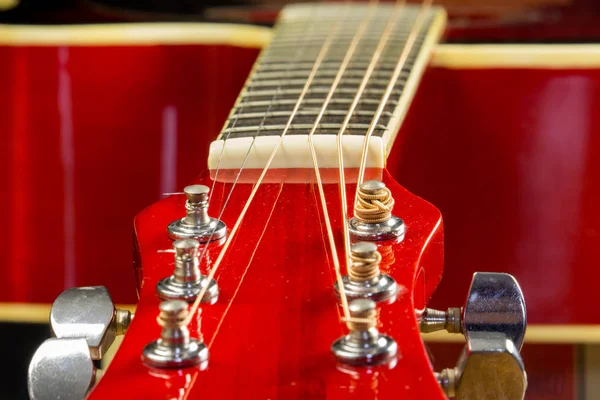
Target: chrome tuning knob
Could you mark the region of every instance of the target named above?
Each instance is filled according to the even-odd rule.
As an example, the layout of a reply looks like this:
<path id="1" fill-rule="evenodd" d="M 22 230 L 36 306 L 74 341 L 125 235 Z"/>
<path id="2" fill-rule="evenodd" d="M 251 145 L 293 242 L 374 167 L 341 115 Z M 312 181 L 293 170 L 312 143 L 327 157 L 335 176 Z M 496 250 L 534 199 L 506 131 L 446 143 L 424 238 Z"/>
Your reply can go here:
<path id="1" fill-rule="evenodd" d="M 201 369 L 206 368 L 208 361 L 209 354 L 207 346 L 199 339 L 191 338 L 189 332 L 186 321 L 189 315 L 188 304 L 181 300 L 162 301 L 159 307 L 160 313 L 157 320 L 162 327 L 161 337 L 145 346 L 142 355 L 142 360 L 149 366 L 157 368 L 180 368 L 189 366 L 199 364 Z"/>
<path id="2" fill-rule="evenodd" d="M 86 340 L 82 338 L 75 339 L 71 338 L 51 338 L 42 343 L 35 353 L 30 363 L 28 373 L 28 391 L 31 400 L 52 400 L 56 399 L 75 400 L 82 400 L 95 382 L 96 372 Z"/>
<path id="3" fill-rule="evenodd" d="M 476 399 L 497 400 L 523 400 L 527 386 L 527 377 L 521 357 L 517 348 L 507 336 L 501 333 L 479 332 L 473 332 L 461 354 L 455 368 L 447 369 L 435 374 L 440 385 L 448 397 L 454 397 L 458 400 Z"/>
<path id="4" fill-rule="evenodd" d="M 219 240 L 225 236 L 226 232 L 226 225 L 219 219 L 213 218 L 208 215 L 208 196 L 210 188 L 203 185 L 191 185 L 184 188 L 184 192 L 186 196 L 186 216 L 170 223 L 167 229 L 169 235 L 173 240 L 184 239 L 195 239 L 202 243 Z"/>
<path id="5" fill-rule="evenodd" d="M 367 299 L 355 299 L 349 305 L 350 316 L 353 320 L 347 321 L 349 333 L 335 341 L 332 346 L 331 350 L 337 359 L 344 364 L 364 366 L 381 364 L 387 362 L 396 357 L 398 350 L 398 346 L 394 339 L 386 335 L 379 332 L 377 328 L 377 313 L 376 304 L 373 300 Z"/>
<path id="6" fill-rule="evenodd" d="M 173 275 L 167 277 L 158 282 L 156 289 L 159 297 L 164 300 L 183 300 L 189 302 L 194 302 L 204 286 L 208 286 L 203 296 L 202 301 L 213 305 L 217 301 L 219 293 L 217 282 L 200 273 L 199 264 L 199 242 L 194 239 L 174 240 L 173 245 L 175 253 L 175 267 Z"/>
<path id="7" fill-rule="evenodd" d="M 348 269 L 348 275 L 343 276 L 343 285 L 346 296 L 351 299 L 363 298 L 370 299 L 377 302 L 386 300 L 393 301 L 398 292 L 399 288 L 396 282 L 391 276 L 381 273 L 379 266 L 382 257 L 378 250 L 377 245 L 372 242 L 359 242 L 352 244 L 350 258 L 351 262 Z M 337 281 L 334 285 L 338 297 L 340 296 Z"/>
<path id="8" fill-rule="evenodd" d="M 526 305 L 520 286 L 513 276 L 503 273 L 492 273 L 478 272 L 474 274 L 464 307 L 460 308 L 449 308 L 446 312 L 427 308 L 422 313 L 420 317 L 420 331 L 426 333 L 445 330 L 451 333 L 463 333 L 468 339 L 473 335 L 479 333 L 500 333 L 505 335 L 519 351 L 522 346 L 526 329 Z"/>
<path id="9" fill-rule="evenodd" d="M 69 289 L 60 294 L 53 304 L 50 313 L 50 326 L 53 335 L 58 338 L 85 339 L 89 347 L 89 351 L 92 359 L 97 360 L 101 359 L 106 350 L 111 346 L 117 336 L 125 333 L 132 319 L 132 315 L 129 311 L 116 309 L 108 291 L 104 286 L 95 286 L 93 287 L 82 287 Z"/>

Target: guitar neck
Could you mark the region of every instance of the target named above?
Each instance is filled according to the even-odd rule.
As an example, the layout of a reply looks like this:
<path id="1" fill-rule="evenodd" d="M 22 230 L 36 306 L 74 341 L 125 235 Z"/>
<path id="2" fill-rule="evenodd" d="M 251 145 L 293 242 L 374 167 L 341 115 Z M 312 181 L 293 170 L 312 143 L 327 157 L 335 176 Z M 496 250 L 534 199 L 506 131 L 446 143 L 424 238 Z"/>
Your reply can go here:
<path id="1" fill-rule="evenodd" d="M 282 12 L 271 44 L 263 50 L 220 135 L 211 146 L 209 157 L 209 169 L 263 169 L 273 150 L 278 148 L 270 168 L 314 168 L 307 136 L 312 132 L 319 168 L 338 168 L 336 137 L 341 133 L 345 168 L 357 168 L 360 164 L 365 137 L 369 135 L 367 168 L 382 168 L 434 47 L 442 34 L 446 18 L 443 9 L 434 7 L 422 11 L 420 6 L 366 5 L 299 5 L 288 7 Z M 354 51 L 350 53 L 353 41 L 358 41 Z"/>

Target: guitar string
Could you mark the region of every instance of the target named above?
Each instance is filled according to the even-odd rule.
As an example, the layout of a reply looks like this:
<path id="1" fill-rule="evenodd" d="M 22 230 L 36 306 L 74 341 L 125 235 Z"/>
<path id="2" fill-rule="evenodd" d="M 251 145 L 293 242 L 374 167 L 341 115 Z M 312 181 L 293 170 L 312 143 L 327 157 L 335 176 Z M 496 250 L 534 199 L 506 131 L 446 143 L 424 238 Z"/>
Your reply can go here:
<path id="1" fill-rule="evenodd" d="M 343 312 L 346 319 L 350 318 L 347 296 L 345 290 L 340 269 L 340 265 L 338 253 L 333 234 L 332 226 L 328 211 L 324 192 L 314 143 L 313 136 L 345 72 L 350 61 L 354 55 L 355 51 L 367 28 L 376 10 L 377 0 L 371 0 L 369 4 L 370 11 L 365 19 L 363 18 L 351 42 L 323 104 L 314 122 L 308 135 L 308 139 L 321 203 L 330 248 L 338 285 Z M 349 247 L 345 246 L 345 251 L 346 267 L 348 263 L 349 251 Z"/>
<path id="2" fill-rule="evenodd" d="M 345 246 L 349 247 L 350 243 L 349 237 L 348 222 L 345 181 L 343 162 L 342 136 L 346 129 L 350 119 L 360 99 L 376 63 L 384 49 L 388 37 L 384 34 L 377 48 L 369 67 L 372 67 L 364 78 L 341 128 L 337 138 L 340 182 L 340 196 L 342 204 L 342 217 L 344 240 Z M 406 42 L 388 86 L 393 88 L 410 52 L 412 51 L 416 36 L 421 29 L 422 19 L 431 5 L 431 1 L 425 0 L 420 9 Z M 390 89 L 382 99 L 383 107 L 378 107 L 379 113 L 370 126 L 371 127 L 375 126 L 391 92 Z M 361 165 L 357 182 L 357 190 L 364 177 L 364 165 Z M 368 137 L 366 137 L 362 149 L 363 160 L 366 159 L 366 153 L 368 146 Z M 402 0 L 398 0 L 394 11 L 397 12 L 401 9 L 400 5 L 405 2 Z M 386 27 L 386 31 L 391 32 L 391 23 L 394 18 L 390 18 Z M 352 318 L 350 322 L 369 322 L 362 319 Z"/>
<path id="3" fill-rule="evenodd" d="M 283 82 L 283 78 L 276 88 L 265 113 L 258 127 L 257 134 L 252 137 L 252 140 L 242 162 L 230 189 L 226 199 L 222 206 L 217 219 L 220 220 L 224 214 L 226 208 L 232 195 L 234 189 L 237 184 L 251 152 L 254 147 L 256 140 L 260 133 L 275 101 L 280 92 Z M 286 75 L 293 71 L 294 62 L 300 57 L 304 46 L 300 46 L 292 58 L 286 63 L 286 67 L 283 71 Z M 219 167 L 221 162 L 221 158 L 224 153 L 225 143 L 224 141 L 219 160 L 212 185 L 211 192 L 214 188 L 216 183 Z M 253 74 L 260 64 L 264 56 L 262 53 L 252 70 L 250 78 Z M 200 262 L 203 260 L 208 248 L 208 245 L 203 247 L 203 249 L 199 257 Z M 208 238 L 208 244 L 211 241 L 218 227 L 216 225 Z M 305 34 L 308 30 L 308 23 L 302 31 Z M 239 112 L 236 116 L 235 123 L 239 118 Z M 249 78 L 247 83 L 251 83 L 252 79 Z M 244 101 L 251 96 L 246 96 Z M 228 137 L 232 132 L 228 132 Z M 234 125 L 230 128 L 233 129 Z"/>
<path id="4" fill-rule="evenodd" d="M 427 12 L 431 6 L 433 0 L 424 0 L 420 8 L 412 29 L 411 30 L 397 64 L 394 70 L 391 78 L 381 99 L 374 117 L 367 131 L 363 144 L 361 161 L 357 183 L 357 188 L 354 201 L 355 207 L 358 202 L 358 188 L 363 181 L 368 153 L 368 146 L 370 138 L 373 133 L 382 113 L 401 73 L 412 50 L 418 34 L 422 27 Z"/>
<path id="5" fill-rule="evenodd" d="M 265 176 L 268 171 L 273 160 L 282 143 L 303 100 L 324 58 L 327 53 L 340 22 L 339 18 L 332 28 L 331 34 L 327 37 L 318 54 L 314 65 L 294 107 L 290 116 L 275 147 L 272 151 L 265 166 L 253 187 L 248 199 L 240 213 L 215 262 L 211 268 L 207 279 L 210 281 L 214 276 L 224 257 L 226 252 L 242 222 Z M 190 323 L 198 309 L 202 299 L 208 288 L 206 284 L 201 290 L 192 306 L 188 315 L 183 323 L 186 325 Z"/>
<path id="6" fill-rule="evenodd" d="M 368 83 L 376 65 L 387 43 L 389 37 L 404 3 L 404 0 L 397 0 L 393 11 L 386 25 L 372 57 L 356 94 L 336 137 L 339 172 L 339 186 L 342 220 L 342 227 L 347 270 L 350 266 L 350 238 L 348 226 L 346 190 L 345 185 L 345 170 L 344 166 L 342 140 L 344 134 L 364 91 Z M 336 277 L 340 291 L 340 297 L 345 296 L 344 287 L 341 272 L 336 269 Z M 349 321 L 350 318 L 348 312 L 344 309 L 344 318 Z"/>
<path id="7" fill-rule="evenodd" d="M 210 349 L 215 340 L 224 320 L 236 297 L 248 271 L 251 265 L 255 255 L 258 248 L 266 231 L 275 209 L 283 188 L 284 183 L 280 183 L 279 188 L 272 207 L 268 217 L 255 247 L 249 260 L 246 265 L 244 271 L 239 280 L 236 288 L 227 304 L 226 308 L 221 316 L 210 341 L 206 346 Z"/>
<path id="8" fill-rule="evenodd" d="M 226 123 L 223 128 L 228 127 L 230 132 L 227 132 L 227 136 L 223 138 L 223 145 L 220 152 L 211 188 L 209 193 L 213 193 L 214 188 L 216 184 L 221 163 L 224 154 L 225 146 L 231 135 L 248 100 L 251 96 L 245 96 L 239 104 L 236 104 L 230 114 Z M 248 88 L 252 83 L 252 78 L 255 71 L 261 63 L 265 53 L 261 52 L 250 72 L 250 73 L 244 85 L 244 89 Z M 269 113 L 272 104 L 276 98 L 283 83 L 280 83 L 277 87 L 272 97 L 264 117 Z M 229 127 L 227 123 L 234 112 L 235 112 L 235 118 Z M 254 143 L 255 136 L 254 136 L 249 148 L 250 150 Z M 220 214 L 222 214 L 226 205 L 226 202 L 222 207 Z M 216 226 L 209 239 L 209 242 L 216 230 Z M 212 197 L 209 197 L 208 202 L 208 206 L 209 208 Z M 241 163 L 240 170 L 243 169 L 244 162 Z M 259 133 L 264 119 L 264 118 L 259 127 Z M 291 66 L 291 62 L 288 62 L 287 66 Z M 204 251 L 200 259 L 201 261 Z M 287 68 L 285 72 L 289 71 Z"/>

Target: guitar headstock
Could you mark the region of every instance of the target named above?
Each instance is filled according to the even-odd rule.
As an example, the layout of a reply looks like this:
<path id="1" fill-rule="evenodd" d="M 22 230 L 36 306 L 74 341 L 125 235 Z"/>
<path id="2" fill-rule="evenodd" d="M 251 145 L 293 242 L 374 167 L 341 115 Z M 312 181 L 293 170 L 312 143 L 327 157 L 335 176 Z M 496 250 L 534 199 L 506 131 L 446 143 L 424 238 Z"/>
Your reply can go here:
<path id="1" fill-rule="evenodd" d="M 335 287 L 336 278 L 315 183 L 262 183 L 214 279 L 220 288 L 215 304 L 203 303 L 188 327 L 191 337 L 202 340 L 210 354 L 207 365 L 173 370 L 150 367 L 142 361 L 143 348 L 160 337 L 162 329 L 156 321 L 160 302 L 156 289 L 157 283 L 172 274 L 175 269 L 173 243 L 166 230 L 169 224 L 185 215 L 186 195 L 173 195 L 151 206 L 138 215 L 135 221 L 137 272 L 140 298 L 135 317 L 119 351 L 102 380 L 92 393 L 92 398 L 103 398 L 116 387 L 131 387 L 137 397 L 149 397 L 167 391 L 231 398 L 252 392 L 257 398 L 305 396 L 309 393 L 334 398 L 362 398 L 376 394 L 381 398 L 402 395 L 406 398 L 444 398 L 437 384 L 421 339 L 414 308 L 422 309 L 441 278 L 443 262 L 443 231 L 440 213 L 435 207 L 411 194 L 394 181 L 387 173 L 383 173 L 383 182 L 391 190 L 395 203 L 394 211 L 404 220 L 406 231 L 403 238 L 373 242 L 381 255 L 380 270 L 397 282 L 396 297 L 377 303 L 377 330 L 395 340 L 398 353 L 378 366 L 346 365 L 336 359 L 331 349 L 334 342 L 349 332 Z M 227 226 L 229 234 L 252 189 L 252 183 L 237 183 L 220 218 Z M 213 217 L 219 216 L 233 183 L 211 181 L 207 173 L 194 183 L 212 187 L 208 214 Z M 339 189 L 337 183 L 323 185 L 334 232 L 341 232 Z M 205 254 L 199 265 L 201 273 L 207 275 L 223 246 L 223 239 L 200 245 L 197 252 Z M 336 234 L 340 260 L 344 259 L 342 234 Z M 349 184 L 346 191 L 353 194 L 356 185 Z"/>
<path id="2" fill-rule="evenodd" d="M 516 280 L 508 274 L 475 273 L 464 307 L 450 308 L 447 312 L 424 308 L 442 276 L 443 254 L 443 227 L 440 213 L 435 207 L 405 190 L 384 170 L 379 179 L 361 185 L 361 193 L 388 188 L 379 208 L 400 215 L 378 223 L 376 206 L 371 213 L 358 210 L 348 199 L 347 208 L 354 207 L 354 216 L 349 222 L 352 241 L 350 258 L 338 274 L 335 259 L 345 260 L 339 184 L 322 185 L 337 254 L 329 252 L 327 229 L 314 182 L 284 183 L 278 175 L 258 189 L 243 221 L 239 217 L 253 188 L 252 182 L 213 181 L 207 173 L 183 193 L 171 196 L 147 208 L 135 219 L 135 262 L 140 300 L 134 317 L 115 307 L 104 287 L 69 289 L 55 301 L 50 318 L 55 337 L 39 347 L 30 367 L 30 391 L 33 399 L 43 398 L 46 383 L 56 379 L 55 368 L 63 368 L 65 379 L 77 380 L 77 397 L 94 383 L 95 370 L 91 359 L 99 359 L 118 334 L 128 333 L 107 372 L 89 394 L 90 398 L 109 398 L 117 387 L 127 397 L 151 398 L 201 396 L 272 398 L 371 398 L 444 399 L 446 395 L 466 400 L 475 393 L 490 399 L 523 399 L 527 381 L 519 353 L 526 325 L 524 298 Z M 455 368 L 434 372 L 420 334 L 443 329 L 465 335 L 468 342 Z M 186 225 L 180 240 L 173 228 L 175 221 Z M 357 189 L 354 183 L 345 188 L 350 194 Z M 213 188 L 210 202 L 207 195 L 209 186 Z M 197 239 L 189 238 L 196 228 Z"/>

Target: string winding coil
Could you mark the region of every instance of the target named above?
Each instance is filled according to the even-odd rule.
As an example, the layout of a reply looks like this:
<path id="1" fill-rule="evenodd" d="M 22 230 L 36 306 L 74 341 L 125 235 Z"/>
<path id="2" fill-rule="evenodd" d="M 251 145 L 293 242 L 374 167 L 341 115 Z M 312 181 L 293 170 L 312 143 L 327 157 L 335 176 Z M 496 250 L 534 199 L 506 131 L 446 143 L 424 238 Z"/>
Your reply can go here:
<path id="1" fill-rule="evenodd" d="M 377 326 L 377 309 L 372 309 L 364 312 L 358 313 L 353 314 L 351 319 L 347 319 L 347 325 L 350 331 L 350 332 L 359 331 L 366 331 Z"/>
<path id="2" fill-rule="evenodd" d="M 363 187 L 359 187 L 358 190 L 357 202 L 354 209 L 354 217 L 359 221 L 365 223 L 372 224 L 385 222 L 391 219 L 393 207 L 395 202 L 391 194 L 391 191 L 386 187 L 374 191 L 368 190 Z"/>
<path id="3" fill-rule="evenodd" d="M 379 276 L 380 272 L 379 265 L 382 259 L 381 254 L 377 251 L 367 254 L 359 254 L 352 252 L 350 256 L 352 263 L 349 269 L 348 274 L 351 280 L 357 282 L 361 282 L 368 281 Z"/>

